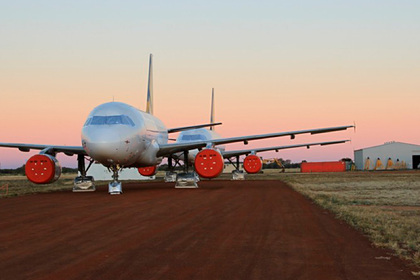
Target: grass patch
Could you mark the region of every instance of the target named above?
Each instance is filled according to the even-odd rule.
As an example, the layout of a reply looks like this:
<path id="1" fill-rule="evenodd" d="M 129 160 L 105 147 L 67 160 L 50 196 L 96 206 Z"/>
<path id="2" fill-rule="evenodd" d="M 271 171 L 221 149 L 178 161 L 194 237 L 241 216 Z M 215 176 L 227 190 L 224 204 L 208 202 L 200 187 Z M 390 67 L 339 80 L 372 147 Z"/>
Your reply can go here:
<path id="1" fill-rule="evenodd" d="M 296 190 L 311 199 L 320 206 L 333 212 L 339 218 L 366 234 L 376 246 L 390 248 L 400 257 L 411 260 L 420 267 L 420 172 L 348 172 L 342 173 L 286 174 L 280 175 L 279 178 L 288 183 Z"/>
<path id="2" fill-rule="evenodd" d="M 51 184 L 36 184 L 32 183 L 24 176 L 15 175 L 9 176 L 0 175 L 0 198 L 4 198 L 17 196 L 34 194 L 44 192 L 49 192 L 67 190 L 72 190 L 73 186 L 73 181 L 77 174 L 63 174 L 57 181 Z"/>

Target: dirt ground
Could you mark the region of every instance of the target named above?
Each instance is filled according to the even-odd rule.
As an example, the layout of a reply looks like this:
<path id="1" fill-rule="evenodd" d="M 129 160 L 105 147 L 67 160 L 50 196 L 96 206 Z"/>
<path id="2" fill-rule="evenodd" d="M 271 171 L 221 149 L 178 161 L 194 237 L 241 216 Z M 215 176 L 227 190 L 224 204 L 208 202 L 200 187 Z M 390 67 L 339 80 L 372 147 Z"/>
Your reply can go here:
<path id="1" fill-rule="evenodd" d="M 389 251 L 372 247 L 366 238 L 346 224 L 335 219 L 333 215 L 321 209 L 280 181 L 202 181 L 199 189 L 173 189 L 173 183 L 154 182 L 125 184 L 123 196 L 108 196 L 106 187 L 99 187 L 97 192 L 87 193 L 57 192 L 10 198 L 0 200 L 0 279 L 325 279 L 419 279 L 411 274 L 415 267 L 391 255 Z"/>

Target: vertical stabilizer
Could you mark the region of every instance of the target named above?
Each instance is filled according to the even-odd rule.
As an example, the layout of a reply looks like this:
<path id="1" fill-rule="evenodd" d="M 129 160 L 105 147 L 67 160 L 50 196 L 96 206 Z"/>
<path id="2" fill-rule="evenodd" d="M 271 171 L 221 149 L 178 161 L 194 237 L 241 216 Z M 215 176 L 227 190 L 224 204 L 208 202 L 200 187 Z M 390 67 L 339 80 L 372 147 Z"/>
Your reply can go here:
<path id="1" fill-rule="evenodd" d="M 214 104 L 214 88 L 212 88 L 212 93 L 211 106 L 211 110 L 210 123 L 214 123 L 215 119 L 214 120 L 215 116 L 215 112 L 214 109 L 215 111 Z M 214 130 L 214 127 L 212 126 L 211 125 L 210 130 Z"/>
<path id="2" fill-rule="evenodd" d="M 148 85 L 147 94 L 147 100 L 146 113 L 153 115 L 153 71 L 152 58 L 152 54 L 150 54 L 149 65 Z"/>

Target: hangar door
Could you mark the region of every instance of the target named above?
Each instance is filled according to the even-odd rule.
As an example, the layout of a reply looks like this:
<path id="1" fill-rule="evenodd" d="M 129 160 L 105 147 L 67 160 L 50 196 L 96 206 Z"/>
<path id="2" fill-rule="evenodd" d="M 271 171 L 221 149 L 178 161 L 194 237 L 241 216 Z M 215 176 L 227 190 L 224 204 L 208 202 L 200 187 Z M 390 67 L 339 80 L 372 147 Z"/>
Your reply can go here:
<path id="1" fill-rule="evenodd" d="M 414 169 L 420 169 L 420 155 L 413 155 L 413 166 L 412 164 L 413 168 Z"/>

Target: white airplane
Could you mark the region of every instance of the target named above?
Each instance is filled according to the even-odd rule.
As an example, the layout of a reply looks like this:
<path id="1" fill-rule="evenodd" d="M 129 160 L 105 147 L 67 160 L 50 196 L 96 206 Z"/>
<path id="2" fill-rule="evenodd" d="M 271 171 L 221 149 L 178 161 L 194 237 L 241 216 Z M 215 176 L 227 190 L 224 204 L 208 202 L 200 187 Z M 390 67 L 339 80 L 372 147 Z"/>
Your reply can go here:
<path id="1" fill-rule="evenodd" d="M 80 184 L 87 183 L 93 184 L 93 178 L 88 176 L 86 172 L 94 161 L 101 163 L 112 171 L 113 181 L 109 183 L 109 194 L 122 194 L 122 187 L 118 179 L 118 174 L 121 169 L 136 167 L 143 176 L 154 173 L 157 165 L 161 162 L 163 157 L 168 157 L 176 153 L 185 152 L 196 149 L 202 149 L 197 153 L 194 163 L 195 170 L 202 176 L 208 178 L 218 177 L 224 166 L 223 157 L 217 147 L 221 145 L 237 142 L 247 143 L 252 140 L 290 136 L 293 140 L 297 134 L 315 134 L 346 130 L 354 125 L 271 133 L 267 134 L 212 139 L 208 140 L 198 140 L 182 143 L 168 143 L 168 134 L 185 130 L 210 126 L 215 124 L 208 124 L 168 129 L 161 120 L 153 116 L 152 57 L 150 54 L 149 67 L 148 98 L 146 113 L 122 102 L 111 102 L 102 104 L 93 109 L 88 116 L 81 133 L 81 146 L 66 146 L 16 143 L 0 143 L 0 147 L 8 147 L 17 148 L 21 151 L 27 152 L 32 149 L 41 150 L 40 153 L 29 158 L 25 166 L 26 176 L 32 183 L 45 184 L 51 183 L 58 179 L 61 174 L 61 167 L 55 156 L 58 152 L 68 155 L 77 155 L 78 161 L 78 169 L 81 175 L 75 179 L 75 187 Z M 85 158 L 91 163 L 85 168 Z"/>
<path id="2" fill-rule="evenodd" d="M 309 148 L 318 145 L 323 146 L 344 143 L 351 140 L 340 140 L 338 141 L 318 142 L 284 146 L 278 146 L 230 151 L 226 151 L 224 146 L 218 146 L 217 149 L 224 159 L 227 159 L 235 168 L 235 173 L 232 178 L 243 178 L 243 176 L 239 175 L 240 171 L 240 166 L 239 157 L 243 155 L 246 156 L 243 162 L 243 167 L 248 174 L 253 174 L 261 171 L 263 164 L 261 158 L 255 155 L 260 152 L 273 151 L 279 152 L 279 150 L 303 147 Z M 213 125 L 208 128 L 196 128 L 194 129 L 181 131 L 175 142 L 178 143 L 184 143 L 193 142 L 198 140 L 213 141 L 222 138 L 215 130 Z M 193 150 L 189 150 L 187 154 L 182 153 L 178 153 L 168 156 L 168 166 L 171 172 L 166 176 L 169 176 L 169 180 L 172 181 L 173 168 L 177 165 L 181 159 L 184 163 L 184 171 L 188 172 L 188 165 L 194 165 L 197 155 L 201 149 L 195 149 Z M 214 88 L 212 88 L 210 123 L 211 124 L 218 125 L 222 123 L 215 123 L 215 113 L 214 92 Z M 201 177 L 208 178 L 206 173 L 200 173 L 201 169 L 197 169 L 198 173 Z M 175 161 L 175 166 L 171 163 L 173 158 Z M 186 157 L 188 157 L 188 162 L 184 162 Z"/>
<path id="3" fill-rule="evenodd" d="M 176 139 L 176 143 L 184 143 L 193 142 L 199 140 L 203 140 L 207 141 L 221 138 L 221 136 L 215 131 L 214 126 L 223 124 L 221 122 L 215 123 L 214 120 L 215 116 L 214 115 L 215 111 L 214 104 L 214 89 L 212 89 L 211 109 L 210 118 L 210 123 L 209 129 L 203 128 L 198 128 L 187 130 L 181 131 Z M 188 150 L 188 163 L 194 163 L 195 158 L 200 149 Z M 181 160 L 185 162 L 185 158 L 183 153 L 178 153 L 171 156 L 176 160 Z M 218 146 L 218 151 L 225 151 L 225 146 Z"/>

